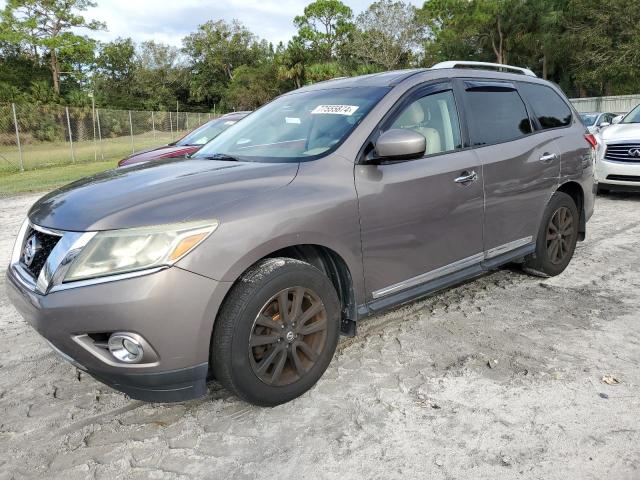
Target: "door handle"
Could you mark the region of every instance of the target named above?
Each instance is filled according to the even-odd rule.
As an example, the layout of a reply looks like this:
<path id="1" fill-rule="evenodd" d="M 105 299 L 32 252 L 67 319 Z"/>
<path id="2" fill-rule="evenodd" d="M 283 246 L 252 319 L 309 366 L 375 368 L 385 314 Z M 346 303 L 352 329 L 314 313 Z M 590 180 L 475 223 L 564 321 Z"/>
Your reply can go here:
<path id="1" fill-rule="evenodd" d="M 544 153 L 538 160 L 544 163 L 549 163 L 557 159 L 558 158 L 557 154 L 553 153 Z"/>
<path id="2" fill-rule="evenodd" d="M 465 171 L 461 172 L 460 176 L 453 180 L 457 183 L 465 184 L 476 181 L 478 178 L 478 176 L 476 172 L 472 170 L 473 171 Z"/>

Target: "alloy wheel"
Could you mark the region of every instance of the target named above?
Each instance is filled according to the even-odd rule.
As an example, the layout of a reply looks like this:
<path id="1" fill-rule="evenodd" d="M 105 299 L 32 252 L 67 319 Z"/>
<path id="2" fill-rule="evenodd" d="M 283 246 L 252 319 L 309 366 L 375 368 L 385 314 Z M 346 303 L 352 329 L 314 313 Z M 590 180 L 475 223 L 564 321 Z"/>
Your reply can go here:
<path id="1" fill-rule="evenodd" d="M 251 366 L 254 373 L 261 381 L 272 386 L 286 386 L 300 380 L 313 366 L 320 357 L 327 343 L 327 314 L 324 304 L 318 295 L 309 288 L 297 286 L 279 291 L 267 301 L 254 321 L 249 340 L 249 354 Z"/>
<path id="2" fill-rule="evenodd" d="M 575 229 L 575 224 L 572 212 L 568 207 L 561 207 L 553 213 L 548 225 L 546 240 L 548 258 L 554 264 L 559 264 L 563 262 L 571 250 Z"/>

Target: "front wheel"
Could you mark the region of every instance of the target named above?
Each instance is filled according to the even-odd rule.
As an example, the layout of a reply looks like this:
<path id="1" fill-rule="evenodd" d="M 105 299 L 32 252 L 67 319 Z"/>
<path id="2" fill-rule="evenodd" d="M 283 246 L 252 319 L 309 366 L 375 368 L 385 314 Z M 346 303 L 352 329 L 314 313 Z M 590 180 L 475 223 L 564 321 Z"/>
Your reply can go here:
<path id="1" fill-rule="evenodd" d="M 332 283 L 321 271 L 307 263 L 287 258 L 270 258 L 260 262 L 247 271 L 233 287 L 218 314 L 213 335 L 211 359 L 215 377 L 224 387 L 250 403 L 262 406 L 274 406 L 292 400 L 310 389 L 322 375 L 332 359 L 339 337 L 340 303 Z"/>
<path id="2" fill-rule="evenodd" d="M 578 209 L 572 197 L 562 192 L 555 192 L 546 208 L 537 238 L 535 253 L 525 258 L 524 270 L 533 275 L 546 277 L 555 276 L 563 272 L 568 265 L 573 255 L 578 238 L 579 216 Z"/>

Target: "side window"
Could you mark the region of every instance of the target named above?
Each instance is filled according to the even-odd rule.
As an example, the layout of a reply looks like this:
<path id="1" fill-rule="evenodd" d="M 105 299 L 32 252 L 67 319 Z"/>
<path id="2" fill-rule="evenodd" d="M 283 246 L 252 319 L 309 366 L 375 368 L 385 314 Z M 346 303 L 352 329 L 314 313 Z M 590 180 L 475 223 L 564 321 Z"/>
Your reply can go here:
<path id="1" fill-rule="evenodd" d="M 461 138 L 459 121 L 452 91 L 445 91 L 422 97 L 411 103 L 401 111 L 389 129 L 410 129 L 422 134 L 426 139 L 426 155 L 451 151 L 461 148 Z"/>
<path id="2" fill-rule="evenodd" d="M 468 90 L 466 94 L 466 117 L 468 121 L 472 146 L 479 146 L 490 145 L 514 140 L 532 133 L 531 123 L 524 104 L 517 91 L 513 90 Z"/>
<path id="3" fill-rule="evenodd" d="M 538 121 L 543 129 L 557 128 L 567 126 L 571 124 L 572 114 L 570 109 L 559 95 L 553 89 L 548 86 L 528 83 L 521 83 L 518 87 L 533 109 Z M 600 121 L 604 121 L 601 117 Z"/>

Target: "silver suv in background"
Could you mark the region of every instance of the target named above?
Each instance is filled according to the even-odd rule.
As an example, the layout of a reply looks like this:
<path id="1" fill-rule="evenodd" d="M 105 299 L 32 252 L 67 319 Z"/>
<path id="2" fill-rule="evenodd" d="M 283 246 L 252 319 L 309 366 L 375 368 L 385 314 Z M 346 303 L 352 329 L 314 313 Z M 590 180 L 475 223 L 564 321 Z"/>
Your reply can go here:
<path id="1" fill-rule="evenodd" d="M 136 398 L 151 401 L 179 401 L 204 395 L 207 379 L 213 377 L 245 401 L 264 406 L 286 402 L 310 390 L 329 365 L 340 335 L 355 335 L 358 320 L 476 276 L 512 261 L 536 276 L 558 276 L 570 263 L 577 240 L 583 240 L 594 202 L 593 141 L 561 90 L 524 69 L 502 65 L 449 62 L 426 69 L 396 71 L 318 83 L 279 97 L 225 131 L 187 160 L 153 162 L 107 172 L 56 190 L 36 202 L 20 230 L 7 275 L 10 298 L 22 315 L 67 359 L 96 378 Z"/>

